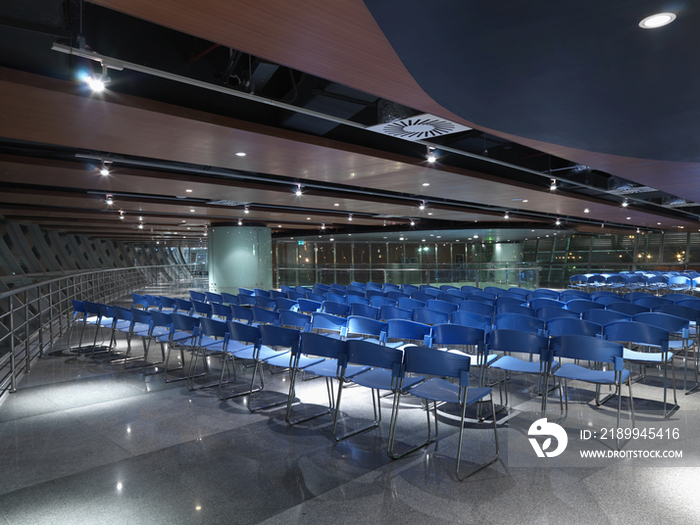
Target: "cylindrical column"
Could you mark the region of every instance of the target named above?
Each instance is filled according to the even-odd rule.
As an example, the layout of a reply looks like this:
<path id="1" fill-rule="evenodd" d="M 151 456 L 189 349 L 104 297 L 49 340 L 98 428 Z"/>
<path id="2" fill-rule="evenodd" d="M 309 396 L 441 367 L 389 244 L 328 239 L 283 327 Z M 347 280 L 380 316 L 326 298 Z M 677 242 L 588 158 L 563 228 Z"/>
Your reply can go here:
<path id="1" fill-rule="evenodd" d="M 209 290 L 216 293 L 228 292 L 236 295 L 239 287 L 251 289 L 256 288 L 268 289 L 272 288 L 272 263 L 271 232 L 270 228 L 259 226 L 215 225 L 209 229 L 207 262 L 209 271 Z"/>

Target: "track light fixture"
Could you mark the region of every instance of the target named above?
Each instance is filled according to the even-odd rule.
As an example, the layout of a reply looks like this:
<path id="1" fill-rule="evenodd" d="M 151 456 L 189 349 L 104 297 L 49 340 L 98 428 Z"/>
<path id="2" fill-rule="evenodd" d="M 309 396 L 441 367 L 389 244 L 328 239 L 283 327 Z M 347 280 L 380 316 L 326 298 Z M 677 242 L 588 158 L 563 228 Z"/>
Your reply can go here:
<path id="1" fill-rule="evenodd" d="M 351 214 L 349 214 L 348 219 L 348 221 L 352 221 L 353 219 L 353 215 Z"/>
<path id="2" fill-rule="evenodd" d="M 432 146 L 428 146 L 427 149 L 427 161 L 430 163 L 434 163 L 436 160 L 435 149 L 436 148 Z"/>
<path id="3" fill-rule="evenodd" d="M 557 225 L 555 226 L 560 226 L 561 224 L 561 220 L 559 219 L 557 219 L 555 224 Z"/>
<path id="4" fill-rule="evenodd" d="M 504 215 L 504 219 L 507 219 L 505 220 L 509 219 L 509 214 L 507 210 Z"/>
<path id="5" fill-rule="evenodd" d="M 85 76 L 84 80 L 91 89 L 94 92 L 98 93 L 104 91 L 105 85 L 111 81 L 110 77 L 108 76 L 106 63 L 105 65 L 103 62 L 102 67 L 101 74 L 94 73 L 94 74 L 89 76 Z"/>
<path id="6" fill-rule="evenodd" d="M 321 230 L 325 230 L 326 226 L 325 227 L 325 223 L 322 223 L 320 228 Z"/>
<path id="7" fill-rule="evenodd" d="M 301 184 L 298 184 L 296 189 L 295 191 L 295 195 L 298 197 L 302 196 L 302 188 Z"/>
<path id="8" fill-rule="evenodd" d="M 412 218 L 410 221 L 410 225 L 413 226 L 415 226 L 415 222 Z"/>
<path id="9" fill-rule="evenodd" d="M 552 178 L 554 179 L 551 179 L 550 191 L 554 191 L 558 188 L 557 187 L 556 179 Z"/>
<path id="10" fill-rule="evenodd" d="M 245 206 L 244 211 L 245 214 L 249 214 L 249 207 L 247 206 Z"/>
<path id="11" fill-rule="evenodd" d="M 102 176 L 106 176 L 110 174 L 110 171 L 109 171 L 107 162 L 103 161 L 102 160 L 102 164 L 100 170 L 99 168 L 99 172 Z"/>
<path id="12" fill-rule="evenodd" d="M 144 227 L 143 223 L 139 223 L 137 227 L 139 228 L 137 229 L 143 229 Z"/>
<path id="13" fill-rule="evenodd" d="M 243 224 L 242 219 L 239 218 L 238 221 L 238 225 L 241 226 Z"/>
<path id="14" fill-rule="evenodd" d="M 105 202 L 108 205 L 113 205 L 114 203 L 113 196 L 110 194 L 109 193 L 106 197 Z"/>
<path id="15" fill-rule="evenodd" d="M 419 210 L 424 210 L 426 206 L 425 203 L 425 201 L 421 201 L 419 205 Z"/>
<path id="16" fill-rule="evenodd" d="M 626 207 L 625 208 L 629 206 L 629 205 L 628 201 L 624 201 L 623 203 L 622 201 L 622 207 Z"/>

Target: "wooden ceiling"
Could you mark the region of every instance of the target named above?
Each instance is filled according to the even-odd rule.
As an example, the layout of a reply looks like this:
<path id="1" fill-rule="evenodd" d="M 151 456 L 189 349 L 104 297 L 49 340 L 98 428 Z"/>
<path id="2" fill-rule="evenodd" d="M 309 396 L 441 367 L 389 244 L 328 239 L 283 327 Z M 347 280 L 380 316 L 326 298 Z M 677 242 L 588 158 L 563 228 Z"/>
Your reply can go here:
<path id="1" fill-rule="evenodd" d="M 125 156 L 233 170 L 260 178 L 240 178 L 115 165 L 109 176 L 100 176 L 95 169 L 97 163 L 79 159 L 59 161 L 0 156 L 0 213 L 8 219 L 36 223 L 45 227 L 105 237 L 146 240 L 160 235 L 198 240 L 205 225 L 242 220 L 282 230 L 348 229 L 352 213 L 352 227 L 405 227 L 414 219 L 417 227 L 476 223 L 503 224 L 503 209 L 511 210 L 507 225 L 538 223 L 553 226 L 554 218 L 577 218 L 657 229 L 698 227 L 692 222 L 630 209 L 560 191 L 550 192 L 547 186 L 522 183 L 438 163 L 431 165 L 410 157 L 108 91 L 92 97 L 71 83 L 0 67 L 0 137 L 73 149 L 100 155 Z M 185 1 L 98 0 L 96 4 L 190 34 L 474 127 L 438 105 L 413 80 L 360 0 L 336 2 L 270 0 L 223 2 L 203 0 L 195 4 Z M 634 179 L 638 165 L 634 159 L 620 159 L 507 137 L 519 142 Z M 249 214 L 243 214 L 243 207 L 212 204 L 217 199 L 249 204 Z M 294 196 L 295 182 L 304 185 L 302 197 Z M 418 209 L 423 198 L 431 202 L 425 210 Z M 107 194 L 113 195 L 114 205 L 104 204 Z M 328 185 L 342 185 L 343 191 L 328 189 Z M 552 218 L 543 222 L 542 213 Z"/>

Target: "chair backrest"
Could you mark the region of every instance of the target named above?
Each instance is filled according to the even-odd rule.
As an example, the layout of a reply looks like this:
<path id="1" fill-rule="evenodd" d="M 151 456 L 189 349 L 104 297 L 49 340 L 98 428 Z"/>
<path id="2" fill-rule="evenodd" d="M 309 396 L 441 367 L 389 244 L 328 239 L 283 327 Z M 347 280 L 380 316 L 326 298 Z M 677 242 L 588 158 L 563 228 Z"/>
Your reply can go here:
<path id="1" fill-rule="evenodd" d="M 347 329 L 347 319 L 329 314 L 319 312 L 311 313 L 312 318 L 311 327 L 312 330 L 321 330 L 337 332 L 344 335 Z"/>
<path id="2" fill-rule="evenodd" d="M 618 295 L 611 296 L 602 296 L 594 299 L 594 301 L 601 304 L 606 306 L 610 304 L 617 303 L 628 303 L 629 301 L 622 297 Z"/>
<path id="3" fill-rule="evenodd" d="M 398 301 L 401 297 L 409 298 L 410 296 L 406 294 L 401 291 L 395 290 L 388 290 L 387 293 L 387 298 L 389 299 L 393 299 L 394 301 Z"/>
<path id="4" fill-rule="evenodd" d="M 380 308 L 383 306 L 397 306 L 397 300 L 392 299 L 388 297 L 380 296 L 376 295 L 370 298 L 370 303 L 371 307 Z"/>
<path id="5" fill-rule="evenodd" d="M 279 297 L 275 299 L 277 306 L 277 311 L 289 310 L 293 308 L 298 306 L 297 302 L 286 298 Z"/>
<path id="6" fill-rule="evenodd" d="M 442 293 L 444 293 L 438 288 L 437 288 L 430 286 L 425 286 L 425 288 L 422 284 L 421 289 L 421 291 L 426 294 L 432 298 L 435 298 Z"/>
<path id="7" fill-rule="evenodd" d="M 365 295 L 368 299 L 372 299 L 374 297 L 386 297 L 386 292 L 385 292 L 380 289 L 367 289 Z"/>
<path id="8" fill-rule="evenodd" d="M 500 329 L 519 330 L 523 332 L 534 333 L 543 333 L 545 324 L 543 320 L 536 317 L 526 315 L 510 313 L 506 313 L 504 314 L 497 314 L 494 319 L 493 328 L 496 329 Z"/>
<path id="9" fill-rule="evenodd" d="M 279 291 L 275 290 L 271 290 L 269 291 L 270 295 L 270 298 L 273 299 L 283 298 L 287 298 L 286 292 Z"/>
<path id="10" fill-rule="evenodd" d="M 455 288 L 451 288 L 446 291 L 447 295 L 449 295 L 457 297 L 461 299 L 461 300 L 465 300 L 468 296 L 469 295 L 468 293 Z"/>
<path id="11" fill-rule="evenodd" d="M 260 327 L 241 323 L 234 321 L 227 321 L 227 327 L 230 340 L 232 340 L 255 345 L 256 347 L 260 345 L 261 341 L 261 336 Z"/>
<path id="12" fill-rule="evenodd" d="M 591 299 L 594 300 L 601 297 L 619 297 L 619 295 L 613 292 L 612 292 L 605 290 L 599 290 L 591 293 L 590 296 Z M 610 279 L 609 277 L 608 280 Z"/>
<path id="13" fill-rule="evenodd" d="M 347 359 L 348 363 L 373 367 L 391 370 L 393 377 L 397 378 L 401 376 L 404 354 L 402 350 L 378 345 L 366 341 L 358 340 L 351 340 L 347 342 Z"/>
<path id="14" fill-rule="evenodd" d="M 306 297 L 304 292 L 304 294 L 294 291 L 288 291 L 287 294 L 287 298 L 294 301 L 298 301 L 300 299 L 305 299 Z"/>
<path id="15" fill-rule="evenodd" d="M 253 291 L 255 296 L 266 297 L 270 298 L 270 294 L 268 290 L 261 289 L 259 288 L 254 288 Z"/>
<path id="16" fill-rule="evenodd" d="M 614 321 L 603 326 L 603 337 L 608 340 L 624 343 L 625 342 L 647 345 L 661 346 L 664 350 L 667 350 L 669 338 L 669 331 L 652 325 L 633 321 L 622 320 L 620 321 Z"/>
<path id="17" fill-rule="evenodd" d="M 294 327 L 305 331 L 309 331 L 311 326 L 311 316 L 309 315 L 289 310 L 282 310 L 279 314 L 279 325 L 287 327 Z"/>
<path id="18" fill-rule="evenodd" d="M 176 330 L 190 332 L 194 335 L 198 335 L 200 327 L 201 322 L 201 318 L 196 318 L 181 314 L 174 313 L 169 315 L 170 316 L 173 327 Z"/>
<path id="19" fill-rule="evenodd" d="M 306 299 L 299 299 L 297 300 L 299 311 L 311 313 L 316 312 L 320 310 L 322 306 L 322 302 L 314 301 Z"/>
<path id="20" fill-rule="evenodd" d="M 223 296 L 220 294 L 212 292 L 206 292 L 205 294 L 206 302 L 211 303 L 223 303 Z"/>
<path id="21" fill-rule="evenodd" d="M 152 316 L 150 311 L 141 310 L 136 308 L 132 308 L 131 311 L 133 318 L 134 322 L 141 324 L 148 325 L 153 325 L 153 321 Z"/>
<path id="22" fill-rule="evenodd" d="M 585 320 L 593 322 L 598 324 L 603 325 L 616 320 L 630 320 L 632 315 L 608 309 L 602 310 L 597 309 L 595 310 L 590 310 L 583 312 L 582 317 Z"/>
<path id="23" fill-rule="evenodd" d="M 115 312 L 115 317 L 120 320 L 124 320 L 133 321 L 133 315 L 130 309 L 116 305 L 114 306 Z"/>
<path id="24" fill-rule="evenodd" d="M 491 330 L 493 322 L 493 318 L 490 316 L 486 316 L 471 312 L 458 310 L 451 313 L 449 321 L 452 324 L 458 324 L 475 328 L 482 329 L 486 331 Z"/>
<path id="25" fill-rule="evenodd" d="M 231 315 L 231 305 L 220 303 L 211 303 L 211 312 L 212 316 L 222 317 L 225 321 L 229 321 L 233 318 Z"/>
<path id="26" fill-rule="evenodd" d="M 398 307 L 400 308 L 412 310 L 416 308 L 422 308 L 426 306 L 426 301 L 421 301 L 406 297 L 408 298 L 398 298 Z"/>
<path id="27" fill-rule="evenodd" d="M 419 301 L 425 302 L 431 299 L 434 299 L 435 297 L 426 293 L 422 291 L 418 291 L 411 293 L 411 299 Z"/>
<path id="28" fill-rule="evenodd" d="M 523 306 L 511 304 L 506 304 L 496 307 L 496 315 L 508 313 L 512 313 L 536 317 L 536 311 L 530 308 Z"/>
<path id="29" fill-rule="evenodd" d="M 647 312 L 651 311 L 651 308 L 631 303 L 614 303 L 607 305 L 606 310 L 609 310 L 623 313 L 631 316 L 635 315 L 639 313 Z"/>
<path id="30" fill-rule="evenodd" d="M 430 336 L 432 326 L 404 319 L 391 319 L 387 321 L 387 337 L 390 339 L 396 339 L 406 341 L 418 341 L 422 344 L 426 336 Z"/>
<path id="31" fill-rule="evenodd" d="M 572 335 L 583 335 L 591 337 L 595 337 L 602 333 L 602 325 L 588 320 L 563 317 L 549 319 L 546 324 L 546 331 L 549 336 Z"/>
<path id="32" fill-rule="evenodd" d="M 699 309 L 700 309 L 700 299 L 698 298 L 687 298 L 686 300 L 675 302 L 676 305 L 690 308 Z"/>
<path id="33" fill-rule="evenodd" d="M 404 372 L 438 376 L 441 377 L 452 377 L 460 379 L 460 386 L 464 387 L 468 386 L 471 361 L 470 356 L 459 353 L 445 352 L 435 349 L 422 346 L 408 346 L 404 348 Z"/>
<path id="34" fill-rule="evenodd" d="M 277 300 L 270 297 L 260 296 L 256 296 L 256 302 L 255 306 L 273 311 L 277 309 Z"/>
<path id="35" fill-rule="evenodd" d="M 554 318 L 561 317 L 580 318 L 582 314 L 564 309 L 549 307 L 545 307 L 537 310 L 536 313 L 537 318 L 541 319 L 545 321 Z"/>
<path id="36" fill-rule="evenodd" d="M 151 316 L 154 326 L 167 327 L 172 327 L 171 314 L 160 312 L 153 310 L 151 312 Z"/>
<path id="37" fill-rule="evenodd" d="M 328 291 L 325 295 L 326 295 L 326 301 L 331 302 L 333 302 L 341 304 L 347 304 L 347 298 L 343 295 L 342 295 Z"/>
<path id="38" fill-rule="evenodd" d="M 700 322 L 700 309 L 690 308 L 676 304 L 672 305 L 662 305 L 657 307 L 652 310 L 655 312 L 659 312 L 680 317 L 696 322 Z"/>
<path id="39" fill-rule="evenodd" d="M 635 292 L 629 292 L 624 295 L 624 298 L 631 302 L 635 300 L 636 299 L 643 297 L 654 297 L 653 295 L 646 292 L 637 291 Z"/>
<path id="40" fill-rule="evenodd" d="M 524 288 L 512 287 L 507 290 L 512 294 L 519 295 L 523 297 L 526 297 L 530 292 L 531 291 Z"/>
<path id="41" fill-rule="evenodd" d="M 283 347 L 290 348 L 293 353 L 297 353 L 299 348 L 300 333 L 297 329 L 287 328 L 267 324 L 259 326 L 261 335 L 261 343 L 266 346 L 273 347 Z"/>
<path id="42" fill-rule="evenodd" d="M 230 305 L 231 312 L 231 316 L 232 320 L 238 320 L 245 321 L 249 324 L 253 322 L 253 314 L 252 309 L 237 305 Z"/>
<path id="43" fill-rule="evenodd" d="M 353 303 L 350 307 L 350 316 L 361 316 L 372 319 L 379 319 L 380 309 L 370 306 L 357 303 Z"/>
<path id="44" fill-rule="evenodd" d="M 336 283 L 331 283 L 330 285 L 330 289 L 333 289 L 338 290 L 344 293 L 345 292 L 347 287 L 343 285 Z"/>
<path id="45" fill-rule="evenodd" d="M 574 299 L 566 303 L 566 309 L 570 311 L 576 312 L 580 314 L 588 310 L 595 309 L 606 309 L 605 305 L 599 303 L 594 301 Z"/>
<path id="46" fill-rule="evenodd" d="M 481 350 L 483 350 L 485 331 L 477 328 L 454 324 L 439 324 L 432 327 L 431 336 L 432 346 L 441 345 L 477 346 Z"/>
<path id="47" fill-rule="evenodd" d="M 174 298 L 177 308 L 177 312 L 191 314 L 193 310 L 193 306 L 192 302 L 184 299 L 178 298 Z"/>
<path id="48" fill-rule="evenodd" d="M 256 305 L 257 303 L 257 297 L 254 295 L 240 294 L 239 292 L 238 297 L 238 304 L 242 306 L 247 306 L 251 307 Z"/>
<path id="49" fill-rule="evenodd" d="M 534 310 L 537 310 L 544 307 L 560 308 L 564 308 L 567 303 L 551 299 L 538 297 L 533 299 L 529 302 L 529 307 Z"/>
<path id="50" fill-rule="evenodd" d="M 137 306 L 147 310 L 148 307 L 148 302 L 145 296 L 135 293 L 131 293 L 132 301 L 132 307 Z"/>
<path id="51" fill-rule="evenodd" d="M 328 358 L 337 360 L 339 368 L 343 366 L 347 361 L 348 346 L 346 341 L 339 339 L 330 338 L 323 335 L 312 333 L 301 333 L 299 351 L 304 354 Z M 371 343 L 375 347 L 379 347 Z"/>
<path id="52" fill-rule="evenodd" d="M 307 292 L 306 295 L 306 299 L 311 300 L 309 301 L 323 302 L 327 298 L 323 295 L 317 294 L 315 294 L 311 292 Z"/>
<path id="53" fill-rule="evenodd" d="M 448 302 L 443 301 L 435 299 L 430 300 L 426 301 L 426 308 L 438 311 L 447 313 L 448 314 L 459 309 L 459 305 L 454 303 Z"/>
<path id="54" fill-rule="evenodd" d="M 665 295 L 664 294 L 663 298 L 671 301 L 674 303 L 687 300 L 692 297 L 687 294 L 683 293 L 670 293 Z"/>
<path id="55" fill-rule="evenodd" d="M 211 304 L 203 302 L 193 300 L 192 303 L 194 313 L 204 317 L 211 317 L 213 312 Z"/>
<path id="56" fill-rule="evenodd" d="M 369 306 L 370 304 L 370 299 L 364 297 L 364 294 L 360 295 L 357 295 L 349 293 L 346 295 L 347 303 L 350 304 L 361 304 Z"/>
<path id="57" fill-rule="evenodd" d="M 413 313 L 411 310 L 390 306 L 382 306 L 380 309 L 380 319 L 387 321 L 391 319 L 399 319 L 412 320 Z"/>
<path id="58" fill-rule="evenodd" d="M 350 315 L 347 320 L 347 335 L 354 334 L 358 334 L 376 337 L 382 342 L 386 342 L 388 327 L 387 323 L 382 321 L 361 316 Z"/>
<path id="59" fill-rule="evenodd" d="M 261 324 L 270 324 L 278 326 L 280 322 L 279 312 L 269 310 L 255 306 L 252 308 L 253 318 L 253 322 Z"/>
<path id="60" fill-rule="evenodd" d="M 323 312 L 344 317 L 348 315 L 350 311 L 350 305 L 346 304 L 343 304 L 331 301 L 324 301 L 321 308 Z"/>
<path id="61" fill-rule="evenodd" d="M 678 333 L 689 328 L 690 320 L 683 318 L 659 312 L 646 312 L 633 316 L 632 321 L 648 324 L 667 330 L 672 333 Z"/>
<path id="62" fill-rule="evenodd" d="M 554 358 L 562 358 L 575 359 L 613 364 L 616 371 L 622 371 L 623 367 L 623 347 L 621 344 L 593 337 L 578 335 L 563 335 L 550 338 L 550 352 Z"/>
<path id="63" fill-rule="evenodd" d="M 642 298 L 639 298 L 633 301 L 633 303 L 650 309 L 663 304 L 675 304 L 670 300 L 665 298 L 657 297 L 646 297 Z"/>
<path id="64" fill-rule="evenodd" d="M 563 302 L 567 302 L 574 299 L 578 298 L 583 299 L 591 299 L 591 294 L 588 293 L 581 290 L 565 290 L 560 293 L 559 300 Z"/>
<path id="65" fill-rule="evenodd" d="M 454 295 L 449 293 L 442 293 L 436 297 L 436 301 L 437 300 L 457 305 L 464 300 L 461 296 Z"/>
<path id="66" fill-rule="evenodd" d="M 177 305 L 176 301 L 172 298 L 165 296 L 160 296 L 159 298 L 162 310 L 163 309 L 175 310 L 177 309 Z"/>
<path id="67" fill-rule="evenodd" d="M 549 360 L 549 344 L 548 337 L 531 333 L 524 333 L 518 330 L 508 329 L 495 329 L 486 335 L 486 342 L 489 353 L 492 351 L 504 352 L 525 353 L 540 356 L 540 362 L 543 363 Z"/>
<path id="68" fill-rule="evenodd" d="M 225 304 L 233 304 L 238 305 L 239 301 L 238 296 L 230 293 L 223 292 L 221 295 L 222 297 L 222 302 Z"/>
<path id="69" fill-rule="evenodd" d="M 189 290 L 189 296 L 191 301 L 197 301 L 204 302 L 206 301 L 206 297 L 205 293 L 192 290 Z"/>
<path id="70" fill-rule="evenodd" d="M 99 305 L 100 304 L 89 301 L 83 301 L 84 309 L 85 307 L 86 312 L 89 316 L 93 316 L 100 317 Z"/>
<path id="71" fill-rule="evenodd" d="M 493 317 L 495 308 L 491 305 L 487 304 L 476 301 L 465 300 L 460 303 L 459 307 L 460 311 L 464 311 L 473 313 L 485 316 L 489 316 Z"/>
<path id="72" fill-rule="evenodd" d="M 500 296 L 496 298 L 493 305 L 497 308 L 500 306 L 508 305 L 525 306 L 527 301 L 520 297 L 513 297 L 500 295 Z"/>
<path id="73" fill-rule="evenodd" d="M 153 307 L 154 308 L 161 309 L 161 303 L 159 298 L 152 295 L 146 294 L 144 297 L 146 298 L 149 308 Z"/>
<path id="74" fill-rule="evenodd" d="M 553 299 L 558 300 L 561 293 L 555 290 L 543 288 L 539 288 L 533 291 L 533 293 L 539 296 L 548 297 Z"/>
<path id="75" fill-rule="evenodd" d="M 474 286 L 470 285 L 467 285 L 460 287 L 460 291 L 466 292 L 467 293 L 471 295 L 473 292 L 478 290 L 481 291 L 481 288 Z"/>
<path id="76" fill-rule="evenodd" d="M 447 323 L 449 320 L 449 314 L 426 308 L 414 308 L 413 311 L 413 320 L 422 323 L 432 325 L 443 323 Z"/>
<path id="77" fill-rule="evenodd" d="M 215 319 L 205 318 L 200 318 L 200 335 L 209 337 L 223 339 L 227 341 L 229 337 L 229 332 L 227 322 Z"/>

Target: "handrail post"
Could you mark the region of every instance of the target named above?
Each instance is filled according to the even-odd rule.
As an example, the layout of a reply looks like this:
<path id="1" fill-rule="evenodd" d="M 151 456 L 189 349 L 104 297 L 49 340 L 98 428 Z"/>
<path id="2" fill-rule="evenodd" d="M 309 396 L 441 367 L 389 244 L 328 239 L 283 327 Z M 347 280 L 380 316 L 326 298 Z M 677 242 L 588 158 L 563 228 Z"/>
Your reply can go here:
<path id="1" fill-rule="evenodd" d="M 10 366 L 11 382 L 10 393 L 17 393 L 16 376 L 16 366 L 15 359 L 14 338 L 15 338 L 14 331 L 14 295 L 10 297 Z"/>
<path id="2" fill-rule="evenodd" d="M 61 291 L 61 281 L 58 281 L 58 309 L 59 331 L 59 336 L 63 336 L 62 320 L 63 314 L 63 301 Z"/>
<path id="3" fill-rule="evenodd" d="M 43 310 L 41 302 L 41 289 L 40 285 L 37 289 L 37 299 L 39 315 L 39 356 L 43 358 L 43 351 L 44 347 L 43 340 Z"/>
<path id="4" fill-rule="evenodd" d="M 30 361 L 31 361 L 29 335 L 29 310 L 28 306 L 29 300 L 29 293 L 25 292 L 24 316 L 25 320 L 25 350 L 26 358 L 25 369 L 28 374 L 31 370 Z"/>
<path id="5" fill-rule="evenodd" d="M 49 282 L 49 329 L 50 341 L 49 346 L 52 347 L 53 345 L 53 321 L 52 323 L 53 317 L 53 287 L 51 282 Z"/>

